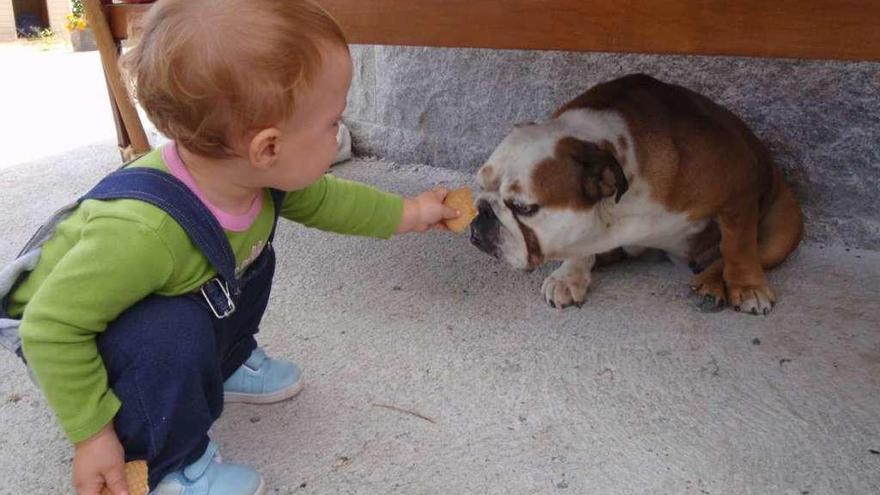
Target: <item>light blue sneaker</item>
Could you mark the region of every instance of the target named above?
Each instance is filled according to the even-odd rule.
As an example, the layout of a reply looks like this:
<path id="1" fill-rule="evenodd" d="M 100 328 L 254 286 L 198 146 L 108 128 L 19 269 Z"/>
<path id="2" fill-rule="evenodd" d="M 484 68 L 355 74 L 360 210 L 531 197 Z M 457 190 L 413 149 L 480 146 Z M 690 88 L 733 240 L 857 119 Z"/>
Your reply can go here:
<path id="1" fill-rule="evenodd" d="M 252 353 L 248 359 L 224 384 L 224 399 L 225 403 L 239 402 L 255 404 L 269 404 L 292 398 L 302 390 L 304 383 L 301 370 L 295 363 L 272 359 L 268 357 L 263 349 L 258 347 Z"/>
<path id="2" fill-rule="evenodd" d="M 210 442 L 207 449 L 197 461 L 183 469 L 166 475 L 150 495 L 263 495 L 265 487 L 262 477 L 254 470 L 243 465 L 220 463 L 217 444 Z"/>

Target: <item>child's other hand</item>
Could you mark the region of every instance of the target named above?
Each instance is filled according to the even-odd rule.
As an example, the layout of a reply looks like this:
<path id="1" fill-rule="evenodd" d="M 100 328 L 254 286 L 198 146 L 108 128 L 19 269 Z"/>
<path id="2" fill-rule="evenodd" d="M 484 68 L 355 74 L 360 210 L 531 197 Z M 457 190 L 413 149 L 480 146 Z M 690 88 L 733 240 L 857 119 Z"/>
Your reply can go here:
<path id="1" fill-rule="evenodd" d="M 448 189 L 438 188 L 423 193 L 415 198 L 408 198 L 404 200 L 404 207 L 403 218 L 397 232 L 401 233 L 410 232 L 424 232 L 430 229 L 446 230 L 446 226 L 442 221 L 446 219 L 451 219 L 459 217 L 459 212 L 443 204 L 448 193 Z"/>
<path id="2" fill-rule="evenodd" d="M 112 421 L 94 435 L 86 440 L 75 445 L 75 453 L 73 461 L 73 482 L 78 495 L 99 495 L 106 484 L 112 495 L 128 495 L 128 488 L 126 479 L 124 449 L 118 439 Z"/>

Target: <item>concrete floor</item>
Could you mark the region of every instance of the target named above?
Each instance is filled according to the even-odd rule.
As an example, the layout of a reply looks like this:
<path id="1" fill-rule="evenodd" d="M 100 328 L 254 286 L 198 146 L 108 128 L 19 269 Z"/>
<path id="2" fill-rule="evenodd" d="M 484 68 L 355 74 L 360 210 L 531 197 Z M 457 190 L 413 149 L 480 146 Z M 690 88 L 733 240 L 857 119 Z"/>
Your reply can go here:
<path id="1" fill-rule="evenodd" d="M 295 358 L 307 372 L 308 388 L 294 400 L 274 406 L 231 405 L 214 430 L 225 459 L 251 464 L 265 474 L 271 493 L 336 494 L 871 494 L 880 491 L 880 390 L 880 253 L 814 245 L 803 246 L 792 260 L 770 275 L 782 300 L 771 317 L 699 313 L 688 299 L 687 275 L 667 263 L 634 262 L 602 269 L 583 310 L 554 311 L 542 303 L 538 290 L 550 267 L 533 274 L 518 273 L 470 248 L 466 238 L 439 233 L 405 236 L 386 242 L 336 236 L 285 223 L 278 234 L 279 272 L 260 340 L 273 354 Z M 20 364 L 7 355 L 0 363 L 0 493 L 66 493 L 72 451 Z M 0 260 L 9 260 L 48 211 L 74 197 L 115 165 L 114 143 L 104 142 L 66 154 L 6 168 L 0 176 L 0 230 Z M 472 178 L 447 170 L 362 160 L 342 166 L 337 173 L 405 194 L 433 186 L 468 184 Z"/>

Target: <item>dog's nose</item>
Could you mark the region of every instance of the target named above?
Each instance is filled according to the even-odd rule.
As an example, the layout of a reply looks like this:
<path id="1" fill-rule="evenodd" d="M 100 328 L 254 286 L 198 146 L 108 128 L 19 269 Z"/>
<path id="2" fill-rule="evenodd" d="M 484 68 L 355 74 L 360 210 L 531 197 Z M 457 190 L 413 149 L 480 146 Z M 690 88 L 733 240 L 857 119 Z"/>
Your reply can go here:
<path id="1" fill-rule="evenodd" d="M 483 246 L 483 240 L 479 230 L 476 226 L 472 223 L 470 227 L 470 241 L 475 247 L 482 248 Z"/>
<path id="2" fill-rule="evenodd" d="M 475 220 L 475 222 L 488 222 L 497 220 L 497 216 L 488 201 L 484 200 L 480 200 L 477 205 L 478 212 L 478 216 Z"/>
<path id="3" fill-rule="evenodd" d="M 494 256 L 498 256 L 497 249 L 499 230 L 499 220 L 490 204 L 486 200 L 481 200 L 477 203 L 478 215 L 471 224 L 470 240 L 473 245 L 479 249 Z"/>

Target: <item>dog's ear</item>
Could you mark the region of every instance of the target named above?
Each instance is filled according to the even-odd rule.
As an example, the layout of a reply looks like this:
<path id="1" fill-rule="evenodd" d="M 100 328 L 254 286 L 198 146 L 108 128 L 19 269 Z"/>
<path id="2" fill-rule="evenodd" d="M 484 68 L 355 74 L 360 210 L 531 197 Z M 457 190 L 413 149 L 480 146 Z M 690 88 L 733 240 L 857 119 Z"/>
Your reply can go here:
<path id="1" fill-rule="evenodd" d="M 596 202 L 606 197 L 615 196 L 615 202 L 619 202 L 621 197 L 628 190 L 628 182 L 618 161 L 609 149 L 605 149 L 594 143 L 570 137 L 565 137 L 557 145 L 557 153 L 566 155 L 577 163 L 582 168 L 583 176 L 583 189 L 585 194 L 591 201 Z"/>

